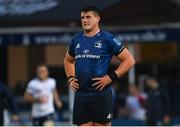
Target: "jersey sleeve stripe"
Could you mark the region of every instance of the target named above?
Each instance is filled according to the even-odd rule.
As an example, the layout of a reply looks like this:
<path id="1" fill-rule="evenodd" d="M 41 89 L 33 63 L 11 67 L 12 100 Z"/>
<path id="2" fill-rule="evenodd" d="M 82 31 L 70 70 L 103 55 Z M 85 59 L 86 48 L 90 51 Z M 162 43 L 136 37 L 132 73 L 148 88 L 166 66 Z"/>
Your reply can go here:
<path id="1" fill-rule="evenodd" d="M 75 56 L 72 52 L 69 51 L 71 50 L 68 50 L 68 54 L 72 57 L 76 57 Z"/>
<path id="2" fill-rule="evenodd" d="M 123 45 L 117 53 L 115 53 L 115 56 L 118 56 L 125 48 Z"/>

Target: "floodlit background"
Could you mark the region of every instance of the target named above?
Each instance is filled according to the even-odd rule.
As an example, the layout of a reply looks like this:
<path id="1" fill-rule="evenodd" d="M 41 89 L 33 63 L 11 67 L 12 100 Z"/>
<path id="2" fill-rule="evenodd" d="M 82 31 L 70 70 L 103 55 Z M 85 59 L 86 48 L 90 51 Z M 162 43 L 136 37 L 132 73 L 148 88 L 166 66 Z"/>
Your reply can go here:
<path id="1" fill-rule="evenodd" d="M 28 82 L 35 76 L 36 66 L 40 63 L 45 62 L 49 67 L 50 71 L 50 75 L 56 79 L 58 91 L 63 102 L 63 108 L 55 112 L 56 125 L 72 125 L 72 117 L 73 92 L 69 89 L 63 67 L 63 60 L 69 44 L 73 35 L 82 30 L 80 24 L 80 10 L 87 5 L 96 5 L 101 11 L 101 29 L 108 30 L 117 35 L 134 56 L 136 61 L 136 65 L 129 73 L 112 84 L 115 92 L 115 98 L 113 125 L 146 125 L 147 117 L 153 114 L 157 115 L 161 114 L 157 121 L 158 126 L 163 124 L 162 119 L 168 122 L 168 125 L 180 125 L 180 43 L 180 0 L 82 0 L 0 0 L 0 81 L 5 83 L 13 92 L 16 101 L 18 106 L 17 110 L 20 118 L 20 122 L 12 121 L 9 116 L 12 115 L 5 109 L 5 125 L 31 125 L 31 105 L 24 102 L 23 97 Z M 148 86 L 149 76 L 155 78 L 159 88 L 154 93 Z M 119 63 L 116 58 L 113 58 L 110 70 L 115 69 Z M 153 107 L 152 102 L 156 105 L 157 111 L 152 110 L 150 114 L 146 113 Z M 162 88 L 165 98 L 157 97 Z M 167 108 L 160 111 L 161 106 Z M 156 98 L 152 101 L 152 96 Z M 154 82 L 149 81 L 150 84 Z"/>

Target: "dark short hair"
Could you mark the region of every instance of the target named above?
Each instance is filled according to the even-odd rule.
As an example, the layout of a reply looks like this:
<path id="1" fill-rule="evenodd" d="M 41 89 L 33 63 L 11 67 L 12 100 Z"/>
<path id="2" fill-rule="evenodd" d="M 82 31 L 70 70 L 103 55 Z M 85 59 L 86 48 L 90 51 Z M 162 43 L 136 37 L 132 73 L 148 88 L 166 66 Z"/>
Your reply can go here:
<path id="1" fill-rule="evenodd" d="M 80 11 L 83 12 L 87 12 L 91 11 L 98 15 L 99 17 L 100 15 L 100 11 L 97 7 L 90 5 L 85 7 Z"/>
<path id="2" fill-rule="evenodd" d="M 41 63 L 37 65 L 37 69 L 41 67 L 43 67 L 47 68 L 48 71 L 48 67 L 45 63 Z"/>

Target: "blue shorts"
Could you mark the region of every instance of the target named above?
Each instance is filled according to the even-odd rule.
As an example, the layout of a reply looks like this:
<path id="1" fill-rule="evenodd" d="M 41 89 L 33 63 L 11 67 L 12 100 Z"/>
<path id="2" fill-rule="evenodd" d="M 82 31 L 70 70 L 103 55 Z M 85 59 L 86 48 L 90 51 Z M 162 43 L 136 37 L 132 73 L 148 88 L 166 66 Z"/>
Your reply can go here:
<path id="1" fill-rule="evenodd" d="M 74 107 L 73 112 L 73 124 L 80 125 L 89 122 L 93 122 L 102 123 L 100 124 L 111 122 L 112 117 L 113 99 L 112 91 L 109 92 L 103 95 L 95 96 L 85 96 L 75 95 Z"/>

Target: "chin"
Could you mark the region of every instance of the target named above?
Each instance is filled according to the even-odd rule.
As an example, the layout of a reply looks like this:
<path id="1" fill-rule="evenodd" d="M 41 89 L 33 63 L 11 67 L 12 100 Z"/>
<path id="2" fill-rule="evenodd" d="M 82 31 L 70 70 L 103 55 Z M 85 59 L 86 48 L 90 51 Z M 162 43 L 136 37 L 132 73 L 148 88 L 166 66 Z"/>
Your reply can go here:
<path id="1" fill-rule="evenodd" d="M 86 30 L 87 32 L 93 30 L 90 28 L 84 28 L 85 32 Z"/>
<path id="2" fill-rule="evenodd" d="M 90 27 L 84 27 L 82 28 L 86 31 L 91 31 L 92 28 Z"/>

